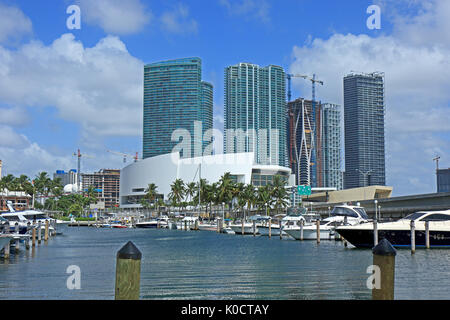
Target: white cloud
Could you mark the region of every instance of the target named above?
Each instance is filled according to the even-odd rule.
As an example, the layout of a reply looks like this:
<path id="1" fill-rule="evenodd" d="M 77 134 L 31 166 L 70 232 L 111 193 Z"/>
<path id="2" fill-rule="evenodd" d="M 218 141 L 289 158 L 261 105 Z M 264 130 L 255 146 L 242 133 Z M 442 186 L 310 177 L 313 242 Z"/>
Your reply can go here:
<path id="1" fill-rule="evenodd" d="M 6 57 L 0 60 L 0 101 L 5 104 L 20 108 L 40 106 L 53 106 L 58 110 L 57 115 L 64 120 L 77 123 L 81 125 L 83 135 L 88 137 L 92 140 L 110 136 L 136 136 L 140 134 L 141 130 L 143 79 L 143 63 L 129 54 L 123 42 L 115 37 L 109 36 L 101 40 L 92 48 L 85 48 L 81 42 L 75 40 L 73 34 L 64 34 L 47 47 L 40 42 L 35 41 L 20 47 L 16 52 L 0 47 L 0 57 Z"/>
<path id="2" fill-rule="evenodd" d="M 0 108 L 0 124 L 16 126 L 22 126 L 27 124 L 30 122 L 30 118 L 28 114 L 24 108 Z"/>
<path id="3" fill-rule="evenodd" d="M 343 77 L 351 71 L 369 72 L 378 71 L 385 72 L 386 118 L 387 183 L 394 186 L 394 193 L 398 194 L 432 192 L 436 190 L 433 157 L 437 152 L 450 163 L 449 139 L 442 139 L 441 135 L 450 136 L 450 76 L 450 38 L 445 35 L 435 42 L 434 35 L 446 33 L 438 29 L 443 23 L 436 8 L 447 9 L 448 2 L 432 1 L 412 20 L 404 20 L 394 16 L 394 34 L 373 38 L 366 35 L 335 34 L 328 39 L 315 39 L 309 44 L 293 49 L 293 62 L 290 67 L 290 73 L 315 74 L 326 84 L 317 88 L 317 96 L 321 101 L 343 104 Z M 295 79 L 292 84 L 307 98 L 311 98 L 311 82 Z M 423 181 L 422 189 L 418 190 L 412 183 L 415 177 Z M 427 42 L 425 34 L 419 34 L 420 30 L 430 32 L 430 36 Z M 436 19 L 437 25 L 427 23 L 434 18 Z"/>
<path id="4" fill-rule="evenodd" d="M 248 18 L 254 18 L 266 23 L 270 21 L 270 17 L 269 13 L 270 9 L 270 6 L 266 0 L 220 0 L 219 3 L 226 8 L 230 15 L 244 16 Z"/>
<path id="5" fill-rule="evenodd" d="M 163 13 L 160 19 L 161 21 L 162 29 L 168 32 L 173 33 L 181 34 L 188 33 L 197 33 L 198 29 L 198 24 L 196 20 L 189 17 L 189 8 L 185 5 L 179 2 L 173 9 L 172 11 L 167 11 Z"/>
<path id="6" fill-rule="evenodd" d="M 136 33 L 142 30 L 152 19 L 152 13 L 142 4 L 140 0 L 94 0 L 78 0 L 81 11 L 82 20 L 91 25 L 97 25 L 102 28 L 105 32 L 113 34 L 123 35 Z"/>
<path id="7" fill-rule="evenodd" d="M 4 5 L 5 4 L 0 3 L 0 43 L 10 42 L 19 40 L 23 36 L 32 33 L 32 24 L 30 19 L 24 15 L 22 11 L 18 8 Z"/>

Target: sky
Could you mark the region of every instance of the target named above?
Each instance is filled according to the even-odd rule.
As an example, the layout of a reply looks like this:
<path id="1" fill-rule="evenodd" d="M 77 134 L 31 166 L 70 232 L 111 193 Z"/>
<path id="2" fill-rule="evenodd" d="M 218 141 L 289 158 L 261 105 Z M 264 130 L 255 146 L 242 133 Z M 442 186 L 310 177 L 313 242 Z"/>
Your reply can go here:
<path id="1" fill-rule="evenodd" d="M 343 77 L 351 71 L 366 72 L 381 71 L 385 73 L 386 107 L 385 123 L 386 139 L 386 184 L 394 187 L 393 196 L 436 192 L 435 155 L 441 155 L 440 167 L 450 168 L 450 0 L 348 0 L 344 1 L 324 0 L 194 0 L 190 1 L 104 0 L 0 0 L 0 158 L 3 162 L 3 174 L 36 176 L 38 172 L 45 171 L 49 173 L 76 168 L 78 159 L 73 155 L 80 148 L 82 155 L 81 172 L 93 172 L 105 168 L 121 168 L 130 163 L 130 158 L 124 164 L 122 156 L 106 151 L 110 150 L 131 155 L 142 152 L 143 64 L 172 59 L 196 56 L 202 58 L 202 78 L 214 85 L 214 124 L 217 129 L 223 130 L 223 79 L 225 66 L 248 62 L 264 66 L 271 64 L 282 66 L 288 73 L 315 74 L 325 84 L 317 88 L 317 100 L 343 105 Z M 311 84 L 303 79 L 293 79 L 293 97 L 311 98 Z M 381 10 L 381 29 L 368 29 L 367 21 L 373 13 L 366 10 L 376 4 Z M 81 29 L 69 29 L 67 23 L 74 12 L 68 9 L 72 4 L 80 7 Z"/>

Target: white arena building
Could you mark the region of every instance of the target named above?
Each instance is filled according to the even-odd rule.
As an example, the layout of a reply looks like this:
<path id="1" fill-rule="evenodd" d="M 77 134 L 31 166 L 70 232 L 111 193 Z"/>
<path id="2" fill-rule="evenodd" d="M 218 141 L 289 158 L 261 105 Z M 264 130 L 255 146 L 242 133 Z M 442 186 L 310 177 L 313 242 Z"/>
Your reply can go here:
<path id="1" fill-rule="evenodd" d="M 214 155 L 194 158 L 181 159 L 178 153 L 172 153 L 144 159 L 129 165 L 121 170 L 120 179 L 120 207 L 124 209 L 133 209 L 142 207 L 139 202 L 145 194 L 145 190 L 150 183 L 154 183 L 157 187 L 157 193 L 163 195 L 166 201 L 171 190 L 171 184 L 177 179 L 181 179 L 186 183 L 195 182 L 199 182 L 199 174 L 202 179 L 206 179 L 210 183 L 216 183 L 228 171 L 235 181 L 247 184 L 251 183 L 257 187 L 270 183 L 274 175 L 282 175 L 287 181 L 287 185 L 292 186 L 295 184 L 295 177 L 291 173 L 291 169 L 275 165 L 260 165 L 254 163 L 254 152 L 247 153 L 235 153 Z"/>

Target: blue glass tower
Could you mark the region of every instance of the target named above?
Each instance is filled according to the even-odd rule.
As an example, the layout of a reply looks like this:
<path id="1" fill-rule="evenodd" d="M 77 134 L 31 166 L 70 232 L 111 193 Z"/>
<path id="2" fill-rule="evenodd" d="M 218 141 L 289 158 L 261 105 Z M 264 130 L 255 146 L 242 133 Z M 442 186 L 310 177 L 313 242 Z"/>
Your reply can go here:
<path id="1" fill-rule="evenodd" d="M 213 85 L 201 80 L 201 58 L 194 57 L 160 62 L 144 65 L 144 81 L 143 150 L 143 159 L 172 152 L 179 141 L 172 141 L 172 133 L 178 129 L 186 129 L 191 135 L 191 146 L 200 144 L 203 150 L 208 143 L 203 141 L 203 134 L 213 127 Z M 194 134 L 194 125 L 196 121 L 201 122 L 201 134 Z M 195 156 L 193 146 L 191 153 L 181 154 L 182 157 L 188 157 Z"/>

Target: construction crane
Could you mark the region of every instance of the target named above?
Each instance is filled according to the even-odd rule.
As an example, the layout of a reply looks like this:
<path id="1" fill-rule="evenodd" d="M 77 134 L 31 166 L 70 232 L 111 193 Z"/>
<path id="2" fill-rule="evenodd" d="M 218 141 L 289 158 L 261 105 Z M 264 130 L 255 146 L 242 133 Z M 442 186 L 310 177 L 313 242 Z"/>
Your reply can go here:
<path id="1" fill-rule="evenodd" d="M 123 163 L 126 163 L 127 161 L 127 157 L 131 157 L 135 159 L 134 160 L 136 163 L 138 160 L 138 152 L 136 152 L 135 156 L 134 156 L 120 152 L 115 151 L 107 150 L 107 152 L 114 154 L 123 156 Z"/>
<path id="2" fill-rule="evenodd" d="M 81 154 L 80 149 L 79 150 L 78 148 L 77 153 L 73 153 L 73 156 L 77 156 L 77 187 L 78 193 L 81 189 L 81 182 L 80 184 L 81 174 L 80 170 L 81 166 L 81 157 L 89 158 L 93 158 L 95 157 L 85 154 Z"/>
<path id="3" fill-rule="evenodd" d="M 437 155 L 436 158 L 435 158 L 432 160 L 436 162 L 436 172 L 438 172 L 439 168 L 439 164 L 440 156 Z"/>

